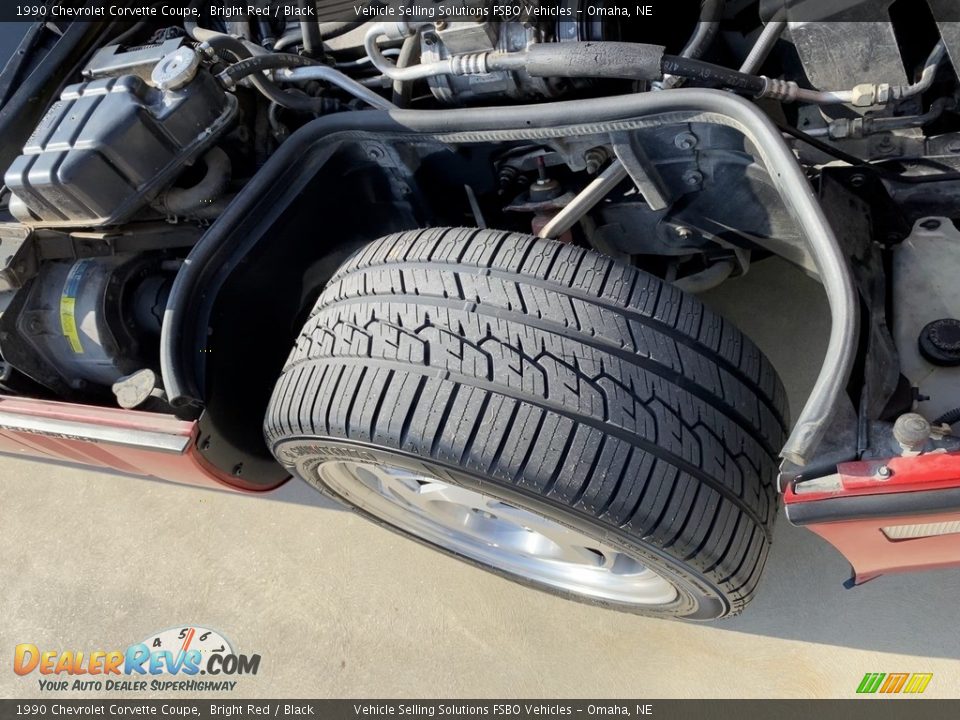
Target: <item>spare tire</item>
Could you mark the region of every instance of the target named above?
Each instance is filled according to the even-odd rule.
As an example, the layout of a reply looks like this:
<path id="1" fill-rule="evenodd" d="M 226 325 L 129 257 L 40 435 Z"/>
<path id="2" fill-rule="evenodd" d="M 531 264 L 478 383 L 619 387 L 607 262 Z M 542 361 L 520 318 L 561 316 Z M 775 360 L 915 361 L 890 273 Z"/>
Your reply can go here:
<path id="1" fill-rule="evenodd" d="M 359 251 L 336 272 L 318 301 L 276 385 L 265 419 L 265 436 L 277 459 L 310 483 L 376 521 L 455 556 L 525 584 L 579 600 L 637 613 L 703 620 L 736 613 L 753 597 L 767 555 L 776 508 L 776 459 L 786 431 L 786 395 L 773 367 L 747 338 L 696 299 L 635 268 L 576 246 L 502 231 L 442 228 L 406 232 L 382 238 Z"/>

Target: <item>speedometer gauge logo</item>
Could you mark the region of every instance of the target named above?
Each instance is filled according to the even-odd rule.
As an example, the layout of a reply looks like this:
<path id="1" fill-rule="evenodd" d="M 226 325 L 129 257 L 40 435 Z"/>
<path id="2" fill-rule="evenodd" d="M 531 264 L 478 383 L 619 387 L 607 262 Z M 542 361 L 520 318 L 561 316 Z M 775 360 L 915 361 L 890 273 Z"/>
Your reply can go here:
<path id="1" fill-rule="evenodd" d="M 233 656 L 234 652 L 232 644 L 219 632 L 202 626 L 180 626 L 166 629 L 151 635 L 141 642 L 153 652 L 169 651 L 175 656 L 179 654 L 184 655 L 191 651 L 199 652 L 199 661 L 195 664 L 201 668 L 200 674 L 205 674 L 212 655 Z"/>

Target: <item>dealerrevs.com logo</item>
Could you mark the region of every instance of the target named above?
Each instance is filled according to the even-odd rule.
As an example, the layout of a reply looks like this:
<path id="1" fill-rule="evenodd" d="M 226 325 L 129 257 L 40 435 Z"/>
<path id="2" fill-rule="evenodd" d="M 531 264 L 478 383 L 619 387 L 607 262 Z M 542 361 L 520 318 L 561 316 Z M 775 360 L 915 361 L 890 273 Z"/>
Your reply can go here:
<path id="1" fill-rule="evenodd" d="M 258 674 L 261 658 L 259 654 L 237 654 L 227 639 L 219 633 L 204 627 L 186 625 L 154 633 L 141 642 L 130 645 L 124 650 L 103 650 L 45 649 L 31 643 L 18 644 L 15 648 L 13 670 L 20 676 L 39 675 L 37 682 L 41 691 L 233 691 L 238 683 L 237 676 Z"/>

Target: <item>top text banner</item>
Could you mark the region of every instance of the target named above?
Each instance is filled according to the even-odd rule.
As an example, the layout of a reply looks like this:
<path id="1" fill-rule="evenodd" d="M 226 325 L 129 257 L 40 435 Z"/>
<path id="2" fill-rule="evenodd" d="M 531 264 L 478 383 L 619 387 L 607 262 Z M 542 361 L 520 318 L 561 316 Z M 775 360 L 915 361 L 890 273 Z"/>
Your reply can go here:
<path id="1" fill-rule="evenodd" d="M 220 21 L 243 19 L 278 22 L 315 19 L 319 22 L 384 21 L 502 22 L 518 20 L 552 22 L 679 22 L 692 27 L 700 12 L 701 0 L 36 0 L 24 2 L 8 0 L 0 4 L 0 22 L 50 21 L 54 22 L 143 21 L 178 24 L 186 20 L 214 26 Z M 889 0 L 759 0 L 757 4 L 731 3 L 738 25 L 756 21 L 783 18 L 793 22 L 834 22 L 839 21 L 890 22 Z M 911 0 L 911 13 L 915 10 L 918 21 L 960 22 L 960 0 Z"/>

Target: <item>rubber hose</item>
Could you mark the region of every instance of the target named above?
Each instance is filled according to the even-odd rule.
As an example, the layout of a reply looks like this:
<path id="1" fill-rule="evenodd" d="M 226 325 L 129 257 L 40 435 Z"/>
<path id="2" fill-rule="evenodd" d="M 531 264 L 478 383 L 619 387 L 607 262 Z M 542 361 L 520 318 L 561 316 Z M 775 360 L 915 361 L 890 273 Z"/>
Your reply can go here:
<path id="1" fill-rule="evenodd" d="M 239 231 L 249 220 L 249 211 L 280 192 L 296 194 L 308 176 L 314 178 L 328 155 L 324 144 L 345 133 L 382 138 L 389 132 L 431 138 L 447 143 L 499 141 L 505 137 L 531 139 L 585 135 L 623 130 L 630 122 L 652 124 L 654 116 L 681 113 L 697 114 L 701 121 L 718 123 L 740 130 L 755 147 L 761 164 L 768 169 L 771 181 L 804 236 L 825 289 L 831 313 L 830 334 L 820 373 L 780 455 L 796 465 L 807 464 L 827 430 L 850 375 L 857 349 L 859 309 L 850 272 L 835 233 L 794 154 L 773 122 L 755 105 L 728 92 L 690 87 L 671 91 L 528 105 L 442 110 L 370 111 L 333 115 L 306 123 L 281 145 L 188 254 L 188 261 L 177 275 L 164 316 L 160 353 L 164 387 L 175 406 L 202 405 L 202 372 L 197 351 L 206 337 L 211 303 L 239 261 L 255 248 L 260 235 Z"/>
<path id="2" fill-rule="evenodd" d="M 297 5 L 300 11 L 300 16 L 308 19 L 300 19 L 299 24 L 302 37 L 303 53 L 311 58 L 321 55 L 323 51 L 323 41 L 319 25 L 315 19 L 317 4 L 317 0 L 297 0 Z"/>
<path id="3" fill-rule="evenodd" d="M 493 54 L 488 61 L 490 69 L 514 69 L 518 66 L 522 67 L 533 77 L 594 77 L 655 80 L 661 77 L 664 57 L 664 47 L 638 43 L 602 41 L 592 42 L 542 43 L 533 45 L 524 53 Z"/>
<path id="4" fill-rule="evenodd" d="M 221 75 L 228 77 L 231 81 L 236 82 L 247 76 L 270 69 L 294 67 L 313 66 L 321 64 L 311 58 L 287 53 L 275 53 L 271 54 L 247 58 L 228 67 Z"/>
<path id="5" fill-rule="evenodd" d="M 712 44 L 719 32 L 724 6 L 723 0 L 702 0 L 700 16 L 694 32 L 681 51 L 680 56 L 686 58 L 697 59 L 701 57 Z M 660 89 L 670 89 L 681 84 L 684 78 L 674 75 L 665 75 L 660 84 Z"/>
<path id="6" fill-rule="evenodd" d="M 269 51 L 272 51 L 276 38 L 269 21 L 262 19 L 256 21 L 257 31 L 260 41 L 261 46 L 262 46 Z"/>
<path id="7" fill-rule="evenodd" d="M 323 41 L 334 39 L 363 25 L 364 21 L 352 22 L 328 22 L 319 24 L 320 34 Z M 278 40 L 274 47 L 278 51 L 292 44 L 303 42 L 303 35 L 302 30 L 298 29 L 293 31 L 284 33 Z"/>
<path id="8" fill-rule="evenodd" d="M 698 22 L 696 31 L 681 52 L 681 56 L 690 59 L 698 59 L 703 55 L 713 42 L 719 32 L 720 22 Z"/>
<path id="9" fill-rule="evenodd" d="M 663 55 L 662 69 L 664 73 L 698 80 L 702 82 L 718 85 L 751 95 L 758 95 L 764 91 L 766 84 L 762 77 L 746 74 L 717 65 L 698 60 L 669 55 Z"/>
<path id="10" fill-rule="evenodd" d="M 228 53 L 238 60 L 244 60 L 250 58 L 252 54 L 245 44 L 239 39 L 231 36 L 219 33 L 215 33 L 208 35 L 198 32 L 201 37 L 206 37 L 202 41 L 215 50 Z"/>
<path id="11" fill-rule="evenodd" d="M 724 0 L 704 0 L 701 4 L 701 11 L 696 29 L 680 53 L 683 58 L 699 59 L 709 47 L 718 34 L 724 7 Z"/>
<path id="12" fill-rule="evenodd" d="M 932 425 L 939 425 L 946 424 L 951 426 L 959 422 L 960 422 L 960 407 L 951 410 L 941 415 L 933 421 Z"/>
<path id="13" fill-rule="evenodd" d="M 156 204 L 158 208 L 171 215 L 186 217 L 196 217 L 220 199 L 228 187 L 231 176 L 232 165 L 229 156 L 220 147 L 213 147 L 202 157 L 207 170 L 202 179 L 193 186 L 185 188 L 173 187 L 161 194 Z"/>
<path id="14" fill-rule="evenodd" d="M 302 42 L 302 34 L 298 29 L 296 31 L 282 35 L 274 45 L 274 51 L 278 52 L 288 47 L 297 43 Z"/>
<path id="15" fill-rule="evenodd" d="M 664 54 L 664 47 L 647 44 L 603 41 L 591 42 L 545 43 L 531 46 L 525 53 L 492 53 L 486 61 L 490 70 L 513 70 L 524 69 L 533 77 L 597 77 L 642 80 L 655 80 L 667 74 L 696 79 L 754 95 L 761 93 L 766 86 L 763 78 L 738 72 L 718 65 L 697 60 Z"/>
<path id="16" fill-rule="evenodd" d="M 402 69 L 413 64 L 420 49 L 420 39 L 418 33 L 405 38 L 396 62 L 397 68 Z M 412 94 L 413 84 L 412 82 L 401 80 L 395 80 L 392 89 L 392 102 L 399 107 L 404 107 L 408 105 Z"/>
<path id="17" fill-rule="evenodd" d="M 317 114 L 324 114 L 331 111 L 336 103 L 328 98 L 316 98 L 304 95 L 297 95 L 281 90 L 273 83 L 257 75 L 251 75 L 251 81 L 258 90 L 271 101 L 282 107 L 293 111 Z"/>
<path id="18" fill-rule="evenodd" d="M 190 37 L 198 42 L 211 44 L 220 43 L 227 49 L 236 48 L 242 48 L 242 58 L 254 55 L 267 55 L 269 51 L 257 44 L 231 35 L 199 27 L 196 22 L 183 23 Z M 226 45 L 229 41 L 233 41 L 228 48 Z"/>
<path id="19" fill-rule="evenodd" d="M 322 47 L 322 39 L 317 25 L 315 21 L 307 20 L 300 21 L 301 31 L 300 30 L 302 41 L 304 54 L 311 57 L 319 55 Z"/>
<path id="20" fill-rule="evenodd" d="M 280 106 L 294 111 L 321 114 L 329 111 L 330 104 L 326 98 L 313 98 L 305 96 L 297 96 L 282 90 L 274 83 L 266 79 L 262 74 L 254 72 L 249 75 L 250 81 L 258 91 L 270 100 Z M 205 40 L 212 48 L 226 50 L 233 54 L 241 63 L 254 58 L 248 47 L 240 40 L 231 36 L 219 33 L 214 33 Z M 262 58 L 261 62 L 265 62 L 276 54 L 257 55 L 256 59 Z"/>

